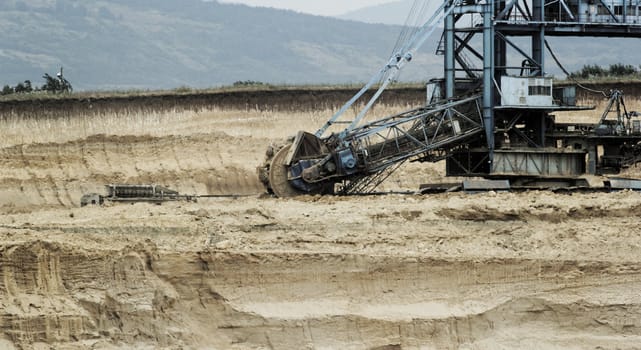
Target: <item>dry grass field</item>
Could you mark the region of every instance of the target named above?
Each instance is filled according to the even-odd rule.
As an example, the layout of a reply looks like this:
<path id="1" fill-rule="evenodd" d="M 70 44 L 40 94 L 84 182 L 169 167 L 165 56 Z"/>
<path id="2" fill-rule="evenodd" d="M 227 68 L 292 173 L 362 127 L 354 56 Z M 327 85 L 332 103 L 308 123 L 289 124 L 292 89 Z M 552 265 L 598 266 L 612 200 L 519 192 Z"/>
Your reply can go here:
<path id="1" fill-rule="evenodd" d="M 593 123 L 597 122 L 607 107 L 608 103 L 608 99 L 597 94 L 593 94 L 588 98 L 584 98 L 577 101 L 579 105 L 586 106 L 593 106 L 596 108 L 592 111 L 587 111 L 565 112 L 557 113 L 557 121 L 562 122 Z M 632 95 L 634 96 L 624 96 L 626 107 L 628 111 L 636 111 L 641 113 L 641 97 Z M 610 117 L 612 118 L 616 118 L 616 113 L 614 108 Z"/>
<path id="2" fill-rule="evenodd" d="M 299 130 L 315 131 L 334 111 L 330 109 L 314 111 L 213 108 L 195 110 L 139 110 L 71 115 L 60 118 L 3 118 L 0 127 L 0 349 L 536 349 L 640 349 L 641 339 L 641 195 L 635 192 L 554 194 L 550 192 L 328 197 L 311 196 L 278 200 L 264 195 L 255 173 L 268 145 L 293 135 Z M 113 205 L 79 208 L 82 193 L 101 192 L 107 183 L 159 183 L 188 194 L 235 194 L 243 197 L 203 199 L 196 203 Z M 383 190 L 415 190 L 420 183 L 443 181 L 443 165 L 407 164 L 384 185 Z M 378 107 L 373 113 L 379 116 L 409 108 L 405 103 Z M 593 121 L 601 113 L 558 115 L 573 121 Z M 641 110 L 638 98 L 629 100 L 630 109 Z"/>

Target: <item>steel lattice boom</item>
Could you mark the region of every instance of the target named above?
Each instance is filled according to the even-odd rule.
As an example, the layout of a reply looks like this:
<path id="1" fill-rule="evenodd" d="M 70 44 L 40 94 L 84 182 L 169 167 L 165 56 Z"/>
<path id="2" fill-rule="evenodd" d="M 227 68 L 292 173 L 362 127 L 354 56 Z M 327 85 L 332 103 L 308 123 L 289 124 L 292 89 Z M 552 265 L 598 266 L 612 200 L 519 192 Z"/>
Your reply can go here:
<path id="1" fill-rule="evenodd" d="M 641 7 L 626 0 L 565 0 L 547 2 L 543 0 L 446 0 L 398 49 L 379 72 L 349 101 L 315 133 L 299 132 L 293 143 L 277 149 L 266 165 L 260 169 L 261 177 L 269 190 L 281 197 L 305 193 L 332 193 L 338 188 L 345 193 L 361 193 L 373 190 L 396 169 L 407 160 L 432 161 L 447 160 L 447 175 L 497 178 L 524 183 L 528 181 L 540 182 L 546 179 L 571 182 L 584 174 L 617 173 L 623 168 L 641 160 L 641 121 L 637 120 L 638 113 L 626 111 L 621 92 L 603 93 L 611 99 L 608 109 L 617 106 L 617 122 L 608 122 L 604 112 L 602 120 L 591 124 L 565 124 L 556 122 L 554 112 L 591 109 L 576 105 L 576 86 L 554 87 L 552 77 L 547 76 L 546 49 L 557 64 L 566 72 L 546 38 L 552 36 L 641 38 Z M 444 26 L 436 54 L 443 56 L 443 78 L 430 81 L 427 106 L 383 118 L 373 118 L 367 115 L 385 89 L 394 81 L 399 71 L 412 60 L 421 46 L 439 26 L 441 22 Z M 345 113 L 378 83 L 378 88 L 359 113 L 350 119 Z M 517 37 L 530 39 L 525 45 Z"/>

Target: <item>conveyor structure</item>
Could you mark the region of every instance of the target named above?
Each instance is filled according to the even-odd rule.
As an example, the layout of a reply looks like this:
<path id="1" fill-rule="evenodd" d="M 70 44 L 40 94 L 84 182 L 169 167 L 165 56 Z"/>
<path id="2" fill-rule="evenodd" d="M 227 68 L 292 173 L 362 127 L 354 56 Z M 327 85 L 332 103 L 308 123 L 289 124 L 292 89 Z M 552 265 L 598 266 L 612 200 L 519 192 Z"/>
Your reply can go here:
<path id="1" fill-rule="evenodd" d="M 624 168 L 641 161 L 641 125 L 635 112 L 627 111 L 622 91 L 603 92 L 610 102 L 600 121 L 591 124 L 557 123 L 553 113 L 594 109 L 576 105 L 576 86 L 554 87 L 552 77 L 546 75 L 547 56 L 564 69 L 546 39 L 550 36 L 572 37 L 587 41 L 594 37 L 641 38 L 640 4 L 634 0 L 507 0 L 446 0 L 394 50 L 392 57 L 368 83 L 315 133 L 301 132 L 285 145 L 269 147 L 267 162 L 259 168 L 259 176 L 269 191 L 279 197 L 307 194 L 370 192 L 406 161 L 447 161 L 447 176 L 480 177 L 491 179 L 506 179 L 521 186 L 548 181 L 572 186 L 586 174 L 617 174 Z M 369 116 L 371 109 L 386 88 L 394 82 L 400 70 L 413 59 L 419 49 L 436 30 L 442 31 L 437 51 L 443 57 L 444 77 L 428 82 L 428 104 L 417 109 L 381 118 Z M 378 89 L 370 100 L 362 101 L 365 92 L 374 88 Z M 348 112 L 358 104 L 365 106 L 353 118 Z"/>

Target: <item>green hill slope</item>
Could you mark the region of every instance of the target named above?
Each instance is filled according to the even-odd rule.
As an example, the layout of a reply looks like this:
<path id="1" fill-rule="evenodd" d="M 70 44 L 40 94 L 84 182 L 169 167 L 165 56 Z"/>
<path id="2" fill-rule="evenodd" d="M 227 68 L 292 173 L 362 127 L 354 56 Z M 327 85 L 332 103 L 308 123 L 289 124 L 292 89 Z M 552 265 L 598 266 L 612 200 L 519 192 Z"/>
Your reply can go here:
<path id="1" fill-rule="evenodd" d="M 29 79 L 39 86 L 43 83 L 42 75 L 46 72 L 53 74 L 63 65 L 66 76 L 77 90 L 118 89 L 163 89 L 183 86 L 196 87 L 211 87 L 249 80 L 277 84 L 335 84 L 367 81 L 387 60 L 396 42 L 401 27 L 367 23 L 300 14 L 295 12 L 191 0 L 1 0 L 0 5 L 0 85 L 17 83 Z M 595 38 L 579 40 L 572 38 L 550 38 L 550 42 L 568 69 L 573 72 L 585 64 L 607 65 L 620 62 L 637 66 L 641 49 L 638 39 L 621 39 Z M 423 80 L 442 75 L 443 57 L 433 55 L 440 33 L 434 33 L 422 55 L 417 55 L 400 80 Z M 548 54 L 548 73 L 562 75 Z M 519 65 L 523 59 L 511 52 L 512 65 Z M 384 6 L 369 9 L 392 13 Z"/>
<path id="2" fill-rule="evenodd" d="M 3 0 L 0 4 L 0 84 L 14 84 L 27 78 L 39 83 L 44 72 L 55 73 L 60 65 L 64 66 L 66 75 L 77 89 L 146 88 L 169 88 L 181 86 L 205 87 L 231 83 L 241 80 L 251 80 L 275 83 L 341 83 L 367 80 L 387 60 L 400 29 L 396 27 L 368 24 L 300 14 L 295 12 L 188 0 Z M 434 57 L 420 61 L 414 69 L 419 72 L 432 68 L 435 73 L 440 69 L 440 58 Z"/>

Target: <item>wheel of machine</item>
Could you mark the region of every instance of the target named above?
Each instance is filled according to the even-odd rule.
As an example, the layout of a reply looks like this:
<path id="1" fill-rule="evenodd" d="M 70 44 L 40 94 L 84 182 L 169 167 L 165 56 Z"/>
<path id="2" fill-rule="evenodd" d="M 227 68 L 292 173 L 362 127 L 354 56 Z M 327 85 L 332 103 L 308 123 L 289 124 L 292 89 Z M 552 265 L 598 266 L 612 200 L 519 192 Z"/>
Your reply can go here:
<path id="1" fill-rule="evenodd" d="M 275 195 L 280 198 L 294 197 L 305 193 L 293 187 L 288 180 L 288 168 L 283 163 L 291 147 L 291 144 L 281 148 L 272 159 L 269 170 L 269 186 L 274 194 Z"/>

